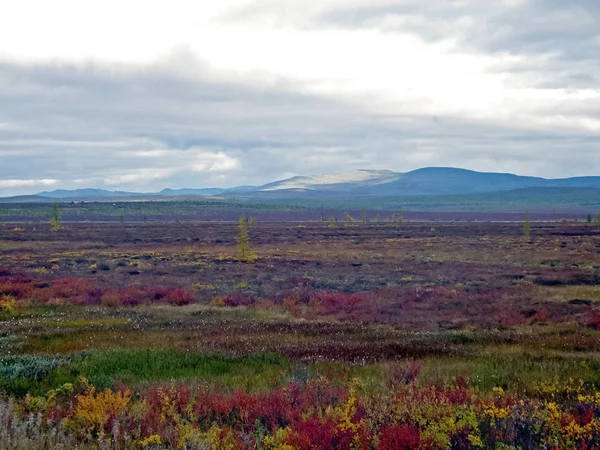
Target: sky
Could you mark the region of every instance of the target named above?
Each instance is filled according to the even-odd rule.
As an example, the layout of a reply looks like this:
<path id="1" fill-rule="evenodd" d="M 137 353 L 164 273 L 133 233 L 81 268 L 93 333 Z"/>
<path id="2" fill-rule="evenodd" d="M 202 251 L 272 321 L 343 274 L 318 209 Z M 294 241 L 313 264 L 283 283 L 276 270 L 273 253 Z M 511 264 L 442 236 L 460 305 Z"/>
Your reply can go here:
<path id="1" fill-rule="evenodd" d="M 100 0 L 3 0 L 0 9 L 0 196 L 35 193 L 43 190 L 87 188 L 152 192 L 165 188 L 255 186 L 296 175 L 310 175 L 361 169 L 387 169 L 403 172 L 431 165 L 549 177 L 600 175 L 600 1 L 596 0 L 269 0 Z"/>

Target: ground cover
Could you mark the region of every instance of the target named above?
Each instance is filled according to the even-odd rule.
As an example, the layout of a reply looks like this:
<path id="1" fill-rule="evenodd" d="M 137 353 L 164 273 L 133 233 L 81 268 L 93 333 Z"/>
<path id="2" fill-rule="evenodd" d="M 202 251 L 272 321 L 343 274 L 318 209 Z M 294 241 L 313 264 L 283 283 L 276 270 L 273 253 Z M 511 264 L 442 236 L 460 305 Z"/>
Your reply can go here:
<path id="1" fill-rule="evenodd" d="M 427 448 L 597 448 L 600 435 L 600 235 L 594 224 L 567 222 L 532 223 L 531 239 L 525 239 L 519 223 L 348 223 L 258 223 L 249 228 L 250 242 L 259 259 L 250 264 L 236 260 L 236 225 L 225 223 L 70 223 L 51 233 L 48 224 L 0 224 L 0 447 L 7 448 L 226 448 Z"/>

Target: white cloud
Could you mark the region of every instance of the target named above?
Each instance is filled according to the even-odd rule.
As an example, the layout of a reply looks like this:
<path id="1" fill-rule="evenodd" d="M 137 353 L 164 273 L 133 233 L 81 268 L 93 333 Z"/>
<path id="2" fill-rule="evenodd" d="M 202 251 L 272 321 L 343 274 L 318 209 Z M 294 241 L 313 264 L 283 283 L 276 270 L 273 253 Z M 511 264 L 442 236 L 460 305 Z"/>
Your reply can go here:
<path id="1" fill-rule="evenodd" d="M 196 153 L 194 158 L 197 162 L 193 166 L 193 170 L 200 172 L 225 172 L 230 171 L 239 167 L 239 163 L 237 159 L 229 156 L 222 151 L 216 152 L 211 152 L 201 151 Z"/>
<path id="2" fill-rule="evenodd" d="M 12 188 L 23 187 L 46 186 L 50 186 L 58 184 L 62 180 L 51 179 L 29 180 L 22 180 L 15 179 L 11 180 L 0 180 L 0 188 Z"/>
<path id="3" fill-rule="evenodd" d="M 174 169 L 154 169 L 146 168 L 144 169 L 138 169 L 128 173 L 113 175 L 103 179 L 105 185 L 112 186 L 116 185 L 139 184 L 144 185 L 156 180 L 164 179 L 174 174 Z"/>

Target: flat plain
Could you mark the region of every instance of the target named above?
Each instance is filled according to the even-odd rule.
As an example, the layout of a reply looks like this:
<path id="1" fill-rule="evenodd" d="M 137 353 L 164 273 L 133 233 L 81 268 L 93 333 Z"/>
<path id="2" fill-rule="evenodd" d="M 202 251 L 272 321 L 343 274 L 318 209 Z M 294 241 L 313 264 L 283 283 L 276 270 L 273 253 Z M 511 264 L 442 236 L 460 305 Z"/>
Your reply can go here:
<path id="1" fill-rule="evenodd" d="M 0 228 L 0 444 L 1 448 L 114 448 L 411 449 L 600 448 L 600 233 L 596 225 L 576 221 L 534 222 L 530 238 L 523 237 L 523 223 L 465 222 L 260 222 L 246 224 L 256 260 L 250 263 L 238 261 L 238 224 L 207 222 L 65 223 L 54 233 L 47 223 L 1 223 Z"/>

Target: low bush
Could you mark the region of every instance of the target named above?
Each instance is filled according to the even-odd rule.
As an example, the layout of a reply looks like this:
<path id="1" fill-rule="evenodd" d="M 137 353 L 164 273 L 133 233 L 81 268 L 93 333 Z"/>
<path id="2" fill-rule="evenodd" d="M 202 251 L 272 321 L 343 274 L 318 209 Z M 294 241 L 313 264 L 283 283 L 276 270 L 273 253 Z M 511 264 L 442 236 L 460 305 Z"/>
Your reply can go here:
<path id="1" fill-rule="evenodd" d="M 497 387 L 487 395 L 461 382 L 445 386 L 419 386 L 413 383 L 370 394 L 358 380 L 348 380 L 341 385 L 327 378 L 316 377 L 303 384 L 293 383 L 253 393 L 185 385 L 156 386 L 134 393 L 126 387 L 98 390 L 84 379 L 64 385 L 43 396 L 27 396 L 19 400 L 0 397 L 0 444 L 4 445 L 22 434 L 39 442 L 38 448 L 60 448 L 51 441 L 66 429 L 70 430 L 73 441 L 70 446 L 110 448 L 226 448 L 376 450 L 422 450 L 504 448 L 596 448 L 600 438 L 600 391 L 587 391 L 573 382 L 566 396 L 546 399 L 520 398 Z M 539 388 L 550 394 L 558 386 L 544 385 Z M 14 428 L 14 423 L 24 427 L 29 422 L 26 433 Z"/>
<path id="2" fill-rule="evenodd" d="M 194 301 L 193 295 L 189 292 L 182 289 L 172 289 L 167 291 L 164 297 L 164 301 L 169 304 L 177 306 L 181 306 L 190 304 Z"/>

